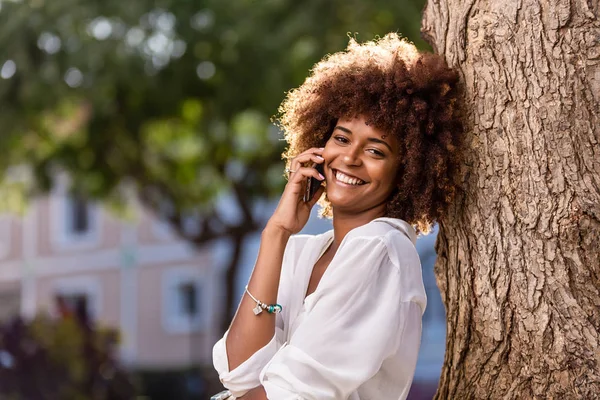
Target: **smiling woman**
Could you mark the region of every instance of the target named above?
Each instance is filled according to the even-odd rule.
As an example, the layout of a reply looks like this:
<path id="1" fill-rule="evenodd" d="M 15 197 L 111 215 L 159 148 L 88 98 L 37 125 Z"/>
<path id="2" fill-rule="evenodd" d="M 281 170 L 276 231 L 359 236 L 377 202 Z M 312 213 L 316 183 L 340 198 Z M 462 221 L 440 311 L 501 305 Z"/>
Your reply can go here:
<path id="1" fill-rule="evenodd" d="M 227 391 L 222 398 L 283 400 L 288 399 L 404 399 L 408 394 L 414 373 L 421 335 L 421 320 L 426 304 L 420 263 L 414 245 L 418 231 L 427 231 L 433 222 L 442 218 L 457 186 L 456 174 L 461 153 L 461 129 L 457 76 L 438 56 L 419 53 L 413 45 L 393 33 L 377 41 L 359 44 L 352 40 L 346 51 L 329 56 L 315 66 L 313 73 L 301 87 L 289 93 L 281 107 L 279 120 L 289 146 L 285 155 L 289 179 L 278 206 L 263 231 L 257 261 L 244 296 L 229 329 L 213 349 L 214 364 Z M 311 210 L 320 198 L 324 216 L 333 217 L 333 230 L 315 236 L 297 235 L 307 222 Z M 322 182 L 322 186 L 305 202 L 303 196 L 310 181 Z"/>
<path id="2" fill-rule="evenodd" d="M 434 221 L 441 218 L 454 196 L 457 184 L 459 162 L 461 158 L 462 114 L 457 74 L 447 67 L 442 57 L 427 53 L 419 53 L 413 45 L 393 33 L 377 41 L 359 44 L 352 39 L 346 51 L 330 55 L 314 66 L 312 75 L 298 89 L 291 91 L 280 107 L 279 120 L 289 146 L 284 156 L 289 165 L 297 155 L 312 147 L 321 147 L 327 142 L 339 118 L 363 117 L 367 125 L 397 140 L 399 161 L 393 195 L 387 204 L 386 216 L 403 219 L 423 231 L 428 231 Z M 332 210 L 328 192 L 321 200 L 322 214 L 331 217 Z"/>
<path id="3" fill-rule="evenodd" d="M 327 197 L 336 213 L 336 218 L 354 218 L 362 213 L 366 219 L 370 220 L 385 214 L 387 203 L 395 187 L 395 177 L 399 162 L 398 155 L 399 151 L 397 138 L 367 124 L 363 116 L 352 119 L 340 118 L 325 146 L 323 153 L 325 174 L 327 185 Z"/>

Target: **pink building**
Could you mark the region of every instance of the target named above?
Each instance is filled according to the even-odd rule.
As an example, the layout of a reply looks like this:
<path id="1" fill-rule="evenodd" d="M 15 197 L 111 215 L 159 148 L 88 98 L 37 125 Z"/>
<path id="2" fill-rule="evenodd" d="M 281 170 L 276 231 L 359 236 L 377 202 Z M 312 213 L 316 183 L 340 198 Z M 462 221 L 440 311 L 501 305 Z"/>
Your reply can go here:
<path id="1" fill-rule="evenodd" d="M 217 341 L 218 327 L 215 318 L 219 303 L 216 298 L 223 280 L 210 249 L 198 250 L 171 232 L 168 226 L 140 207 L 133 221 L 125 221 L 114 216 L 99 206 L 66 194 L 66 184 L 59 184 L 51 195 L 31 202 L 24 216 L 0 215 L 0 321 L 18 313 L 28 318 L 40 312 L 56 313 L 56 299 L 61 296 L 68 304 L 83 303 L 95 321 L 100 324 L 119 328 L 122 335 L 121 353 L 123 362 L 131 366 L 145 368 L 185 367 L 194 364 L 210 364 L 212 345 Z"/>

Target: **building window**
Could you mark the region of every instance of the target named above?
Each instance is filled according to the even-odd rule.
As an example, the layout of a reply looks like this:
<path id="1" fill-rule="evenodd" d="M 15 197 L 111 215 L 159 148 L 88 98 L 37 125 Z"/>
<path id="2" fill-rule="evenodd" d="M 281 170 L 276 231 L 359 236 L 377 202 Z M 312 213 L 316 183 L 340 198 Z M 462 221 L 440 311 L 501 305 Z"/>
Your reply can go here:
<path id="1" fill-rule="evenodd" d="M 83 195 L 77 193 L 71 194 L 65 194 L 66 189 L 62 188 L 52 195 L 51 200 L 51 212 L 50 216 L 52 223 L 52 228 L 51 237 L 54 247 L 60 250 L 83 249 L 90 249 L 99 246 L 101 237 L 101 231 L 100 211 L 99 206 Z"/>
<path id="2" fill-rule="evenodd" d="M 60 278 L 53 280 L 52 284 L 53 288 L 53 295 L 54 307 L 57 315 L 63 317 L 71 316 L 81 318 L 88 321 L 96 320 L 100 316 L 102 297 L 101 295 L 102 291 L 101 283 L 97 278 L 89 276 L 83 276 L 81 277 L 74 277 Z"/>
<path id="3" fill-rule="evenodd" d="M 163 328 L 169 333 L 189 333 L 198 331 L 204 329 L 208 317 L 206 295 L 204 288 L 203 277 L 200 275 L 201 271 L 197 268 L 191 267 L 178 267 L 172 268 L 164 272 L 162 278 L 162 285 L 163 289 L 162 298 L 163 303 L 162 308 L 162 316 Z"/>
<path id="4" fill-rule="evenodd" d="M 69 294 L 57 294 L 55 297 L 55 302 L 58 312 L 61 317 L 66 317 L 75 316 L 87 320 L 90 316 L 90 312 L 89 305 L 90 301 L 87 294 L 83 293 L 71 293 Z"/>
<path id="5" fill-rule="evenodd" d="M 198 289 L 197 285 L 193 282 L 186 282 L 179 285 L 178 290 L 180 309 L 181 314 L 189 317 L 193 317 L 197 314 L 198 310 Z"/>
<path id="6" fill-rule="evenodd" d="M 68 200 L 69 206 L 68 212 L 71 214 L 69 220 L 69 227 L 68 227 L 73 234 L 84 234 L 90 230 L 90 222 L 91 206 L 85 197 L 79 194 L 71 195 Z"/>

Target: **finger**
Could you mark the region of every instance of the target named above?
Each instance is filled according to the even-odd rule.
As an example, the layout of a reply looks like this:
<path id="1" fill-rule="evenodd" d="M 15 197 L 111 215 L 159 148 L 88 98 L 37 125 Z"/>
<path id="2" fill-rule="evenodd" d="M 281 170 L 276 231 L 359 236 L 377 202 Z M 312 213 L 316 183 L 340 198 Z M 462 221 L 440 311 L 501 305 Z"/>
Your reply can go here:
<path id="1" fill-rule="evenodd" d="M 324 161 L 322 155 L 323 149 L 321 148 L 312 148 L 300 154 L 293 159 L 291 163 L 291 169 L 294 171 L 301 167 L 302 165 L 312 161 L 313 162 L 320 163 Z"/>
<path id="2" fill-rule="evenodd" d="M 301 167 L 295 172 L 289 182 L 296 183 L 300 183 L 305 181 L 309 177 L 313 177 L 321 182 L 325 179 L 324 176 L 319 173 L 315 168 L 309 167 Z"/>
<path id="3" fill-rule="evenodd" d="M 309 155 L 304 155 L 303 157 L 299 157 L 290 172 L 292 171 L 294 172 L 303 167 L 310 167 L 315 169 L 316 165 L 324 163 L 324 158 L 318 155 L 311 154 Z"/>
<path id="4" fill-rule="evenodd" d="M 321 155 L 324 150 L 324 148 L 322 148 L 312 147 L 302 152 L 297 156 L 299 156 L 307 154 L 317 154 Z"/>

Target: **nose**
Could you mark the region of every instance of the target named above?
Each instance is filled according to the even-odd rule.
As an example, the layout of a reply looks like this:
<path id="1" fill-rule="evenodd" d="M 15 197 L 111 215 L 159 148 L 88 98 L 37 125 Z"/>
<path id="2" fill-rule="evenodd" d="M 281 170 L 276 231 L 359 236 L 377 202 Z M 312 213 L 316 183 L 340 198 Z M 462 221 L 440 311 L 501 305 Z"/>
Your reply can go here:
<path id="1" fill-rule="evenodd" d="M 344 153 L 342 158 L 344 163 L 349 166 L 359 166 L 362 164 L 362 160 L 360 156 L 360 148 L 357 146 L 350 146 L 352 147 L 347 147 L 345 152 Z"/>

